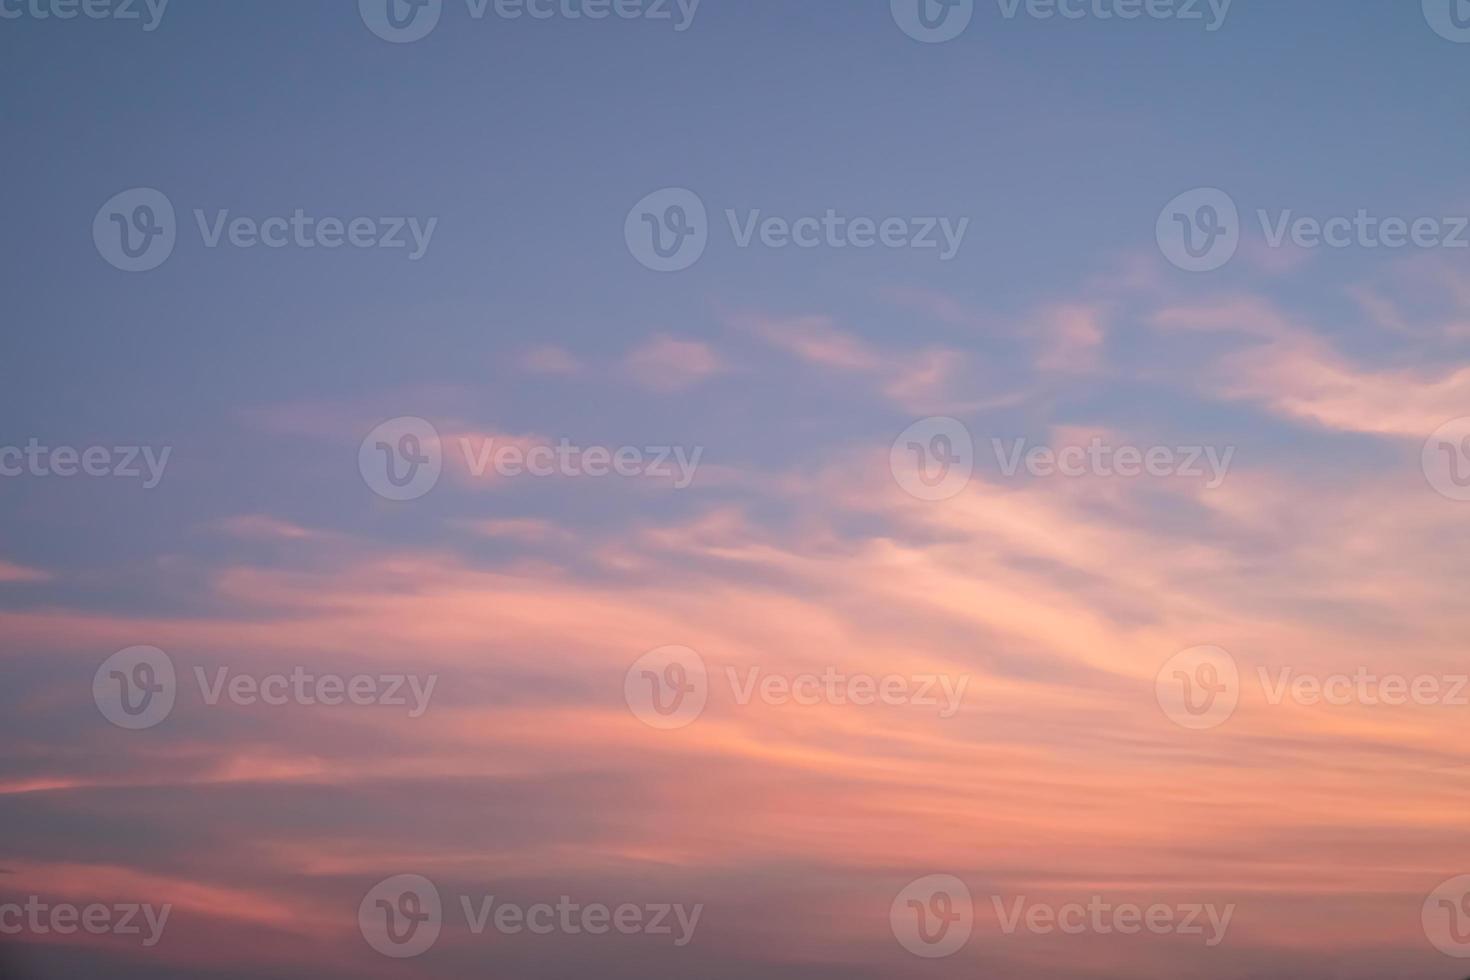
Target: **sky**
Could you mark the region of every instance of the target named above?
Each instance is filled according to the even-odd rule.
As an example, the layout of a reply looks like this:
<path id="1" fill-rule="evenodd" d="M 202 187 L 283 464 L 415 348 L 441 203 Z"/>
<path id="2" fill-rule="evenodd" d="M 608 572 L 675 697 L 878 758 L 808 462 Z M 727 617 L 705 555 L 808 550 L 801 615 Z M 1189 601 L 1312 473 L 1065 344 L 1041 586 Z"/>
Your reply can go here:
<path id="1" fill-rule="evenodd" d="M 1466 577 L 1470 569 L 1469 1 L 1463 0 L 700 0 L 0 0 L 4 326 L 0 343 L 0 975 L 247 978 L 882 977 L 1454 978 L 1470 973 L 1470 776 Z"/>

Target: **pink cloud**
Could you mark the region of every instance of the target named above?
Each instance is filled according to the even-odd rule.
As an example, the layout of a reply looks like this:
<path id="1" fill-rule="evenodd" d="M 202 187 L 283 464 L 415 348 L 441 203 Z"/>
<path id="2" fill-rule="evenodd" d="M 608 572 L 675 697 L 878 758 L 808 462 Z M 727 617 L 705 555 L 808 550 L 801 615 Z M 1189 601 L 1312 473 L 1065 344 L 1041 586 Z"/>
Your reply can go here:
<path id="1" fill-rule="evenodd" d="M 574 534 L 548 521 L 531 519 L 490 519 L 464 522 L 463 526 L 484 537 L 507 539 L 529 544 L 544 544 L 576 540 Z"/>
<path id="2" fill-rule="evenodd" d="M 1162 309 L 1152 318 L 1155 325 L 1168 330 L 1234 331 L 1265 340 L 1213 362 L 1207 375 L 1212 388 L 1222 397 L 1260 402 L 1282 416 L 1311 422 L 1330 429 L 1423 439 L 1448 420 L 1463 416 L 1470 401 L 1470 366 L 1435 372 L 1408 369 L 1378 370 L 1357 366 L 1310 329 L 1261 299 L 1247 298 Z"/>
<path id="3" fill-rule="evenodd" d="M 742 315 L 735 320 L 736 324 L 750 331 L 767 343 L 810 364 L 847 372 L 873 372 L 882 367 L 884 360 L 880 352 L 871 345 L 838 328 L 828 316 L 811 316 L 777 319 Z"/>
<path id="4" fill-rule="evenodd" d="M 581 373 L 583 366 L 580 360 L 568 350 L 559 346 L 547 345 L 530 349 L 521 355 L 518 362 L 523 370 L 533 374 L 565 375 L 569 376 Z"/>
<path id="5" fill-rule="evenodd" d="M 636 383 L 652 391 L 663 393 L 671 393 L 685 390 L 726 371 L 727 367 L 718 355 L 708 344 L 659 335 L 627 355 L 623 365 Z"/>
<path id="6" fill-rule="evenodd" d="M 215 526 L 220 530 L 232 536 L 247 539 L 303 540 L 322 537 L 321 533 L 269 515 L 253 514 L 236 516 L 220 520 Z"/>
<path id="7" fill-rule="evenodd" d="M 957 350 L 932 347 L 913 352 L 884 350 L 838 327 L 829 317 L 813 316 L 785 319 L 745 315 L 732 321 L 768 344 L 808 364 L 836 374 L 865 380 L 880 395 L 911 413 L 922 414 L 972 411 L 980 408 L 1012 403 L 1016 396 L 984 382 L 971 367 L 969 355 Z"/>
<path id="8" fill-rule="evenodd" d="M 774 528 L 731 506 L 659 521 L 610 522 L 585 541 L 585 571 L 545 563 L 480 566 L 451 551 L 391 549 L 344 557 L 325 546 L 298 567 L 229 566 L 215 577 L 210 615 L 148 617 L 58 609 L 0 613 L 0 636 L 84 668 L 124 641 L 160 644 L 188 666 L 220 660 L 254 670 L 331 662 L 352 670 L 441 672 L 448 697 L 420 720 L 331 716 L 220 722 L 198 707 L 169 723 L 188 739 L 134 738 L 108 797 L 178 810 L 202 787 L 248 785 L 256 797 L 291 787 L 326 787 L 376 804 L 341 813 L 331 835 L 294 829 L 247 849 L 211 854 L 210 868 L 292 881 L 412 871 L 494 881 L 512 875 L 678 874 L 730 884 L 744 867 L 794 862 L 854 881 L 908 867 L 978 868 L 1007 893 L 1128 895 L 1163 890 L 1213 897 L 1239 885 L 1239 854 L 1253 854 L 1249 886 L 1257 904 L 1355 890 L 1374 911 L 1354 923 L 1361 941 L 1399 941 L 1416 874 L 1434 869 L 1464 807 L 1444 773 L 1403 759 L 1470 766 L 1470 757 L 1443 734 L 1458 713 L 1308 710 L 1248 696 L 1228 728 L 1212 735 L 1176 729 L 1154 705 L 1154 674 L 1172 653 L 1201 641 L 1221 644 L 1238 656 L 1252 685 L 1256 665 L 1336 670 L 1357 662 L 1407 672 L 1458 670 L 1467 614 L 1445 562 L 1447 516 L 1407 506 L 1401 490 L 1374 481 L 1337 487 L 1327 498 L 1284 476 L 1240 474 L 1218 492 L 1178 491 L 1198 511 L 1187 535 L 1151 521 L 1148 487 L 1129 483 L 1108 511 L 1059 482 L 1013 485 L 977 478 L 962 495 L 939 504 L 908 498 L 891 479 L 886 447 L 877 444 L 751 482 L 800 518 Z M 855 674 L 969 676 L 962 709 L 949 720 L 909 707 L 738 703 L 728 675 L 821 673 L 829 667 Z M 704 715 L 686 731 L 660 732 L 641 724 L 622 701 L 625 671 L 643 651 L 674 642 L 699 650 L 716 682 Z M 231 918 L 292 932 L 285 886 L 225 890 L 181 876 L 138 882 L 203 918 Z M 399 835 L 362 821 L 377 807 L 390 827 L 436 806 L 474 812 L 476 787 L 495 793 L 496 834 L 487 838 L 479 821 L 443 818 L 432 833 Z M 83 791 L 74 753 L 16 784 L 28 794 Z M 558 536 L 546 522 L 509 516 L 484 519 L 473 530 L 532 543 Z M 69 895 L 85 869 L 26 868 L 33 881 Z M 326 949 L 355 942 L 349 900 L 319 936 Z M 1347 605 L 1395 623 L 1388 640 L 1339 615 Z M 1360 845 L 1371 834 L 1404 841 L 1389 867 Z M 583 786 L 596 773 L 587 795 L 541 802 L 513 791 L 530 781 L 544 794 Z M 851 887 L 811 899 L 824 916 L 857 900 Z M 1060 429 L 1059 442 L 1083 440 L 1094 430 Z M 159 795 L 121 793 L 167 779 Z M 537 833 L 502 839 L 524 823 Z M 112 887 L 109 871 L 87 886 Z"/>
<path id="9" fill-rule="evenodd" d="M 0 560 L 0 583 L 21 583 L 51 581 L 53 577 L 50 573 Z"/>
<path id="10" fill-rule="evenodd" d="M 1030 330 L 1039 342 L 1041 348 L 1037 358 L 1037 366 L 1040 370 L 1067 373 L 1087 373 L 1097 370 L 1100 364 L 1101 348 L 1106 336 L 1105 323 L 1106 314 L 1101 307 L 1085 304 L 1068 304 L 1051 308 L 1042 312 Z"/>

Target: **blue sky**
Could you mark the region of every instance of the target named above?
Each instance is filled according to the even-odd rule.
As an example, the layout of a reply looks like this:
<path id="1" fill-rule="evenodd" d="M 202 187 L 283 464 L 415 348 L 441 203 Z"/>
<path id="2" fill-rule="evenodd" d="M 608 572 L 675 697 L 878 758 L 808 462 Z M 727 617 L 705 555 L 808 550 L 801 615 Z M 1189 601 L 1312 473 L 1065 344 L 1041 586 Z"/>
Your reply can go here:
<path id="1" fill-rule="evenodd" d="M 1004 19 L 998 6 L 982 3 L 966 35 L 944 45 L 911 42 L 880 4 L 703 3 L 686 32 L 665 21 L 472 20 L 463 4 L 450 3 L 439 30 L 415 45 L 386 44 L 368 32 L 349 4 L 174 2 L 157 32 L 118 22 L 16 20 L 5 25 L 9 152 L 7 264 L 22 273 L 11 285 L 15 379 L 3 395 L 11 424 L 60 439 L 127 438 L 241 447 L 233 418 L 242 407 L 307 400 L 377 400 L 387 418 L 405 388 L 459 384 L 507 425 L 550 418 L 563 426 L 648 425 L 662 407 L 617 404 L 514 377 L 505 365 L 525 347 L 549 343 L 614 357 L 657 329 L 712 339 L 730 311 L 835 314 L 871 340 L 984 347 L 986 341 L 883 309 L 876 292 L 919 287 L 947 292 L 1005 319 L 1108 271 L 1113 256 L 1147 248 L 1158 207 L 1175 193 L 1198 185 L 1228 188 L 1243 205 L 1332 214 L 1364 207 L 1425 214 L 1459 200 L 1466 127 L 1458 82 L 1465 51 L 1431 33 L 1414 4 L 1236 3 L 1218 32 L 1192 22 Z M 99 202 L 133 185 L 162 188 L 181 209 L 438 216 L 433 250 L 417 264 L 396 253 L 208 252 L 193 238 L 154 276 L 130 277 L 100 263 L 85 232 Z M 630 261 L 619 232 L 630 203 L 663 185 L 694 188 L 712 208 L 797 216 L 830 208 L 857 215 L 952 215 L 973 221 L 958 262 L 937 263 L 932 253 L 739 250 L 721 232 L 697 267 L 675 277 L 652 274 Z M 1361 253 L 1333 257 L 1282 291 L 1285 303 L 1315 303 L 1323 279 L 1353 274 L 1375 258 Z M 241 496 L 240 451 L 195 471 L 212 498 Z M 819 407 L 784 389 L 747 407 L 767 427 Z M 741 460 L 782 458 L 772 440 L 745 437 L 729 448 Z M 691 396 L 676 413 L 689 423 L 711 410 Z M 96 540 L 95 530 L 67 524 L 46 535 Z M 288 501 L 300 487 L 252 487 Z"/>

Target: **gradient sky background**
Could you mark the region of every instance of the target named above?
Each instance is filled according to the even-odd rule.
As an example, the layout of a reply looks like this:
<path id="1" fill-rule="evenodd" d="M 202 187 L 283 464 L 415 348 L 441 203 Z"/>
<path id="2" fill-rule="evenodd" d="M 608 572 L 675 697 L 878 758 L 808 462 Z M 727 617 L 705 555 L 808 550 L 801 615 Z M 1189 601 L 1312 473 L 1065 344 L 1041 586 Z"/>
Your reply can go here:
<path id="1" fill-rule="evenodd" d="M 0 898 L 173 902 L 166 939 L 151 951 L 118 937 L 12 936 L 20 976 L 211 977 L 1048 977 L 1453 977 L 1470 971 L 1432 948 L 1419 918 L 1425 895 L 1470 868 L 1468 708 L 1268 705 L 1255 671 L 1464 673 L 1470 505 L 1435 494 L 1420 467 L 1424 441 L 1446 420 L 1470 415 L 1470 250 L 1266 249 L 1253 212 L 1414 217 L 1469 214 L 1470 50 L 1431 31 L 1418 1 L 1236 0 L 1221 31 L 1179 21 L 1009 20 L 984 1 L 965 35 L 942 45 L 911 41 L 878 0 L 704 0 L 686 32 L 665 21 L 474 20 L 451 0 L 435 33 L 412 45 L 380 41 L 346 0 L 173 0 L 156 32 L 113 21 L 0 20 L 5 296 L 0 444 L 173 446 L 165 480 L 0 478 L 0 870 Z M 650 937 L 475 937 L 454 926 L 418 960 L 380 958 L 357 933 L 357 902 L 384 876 L 426 874 L 449 896 L 705 903 L 697 939 L 681 950 Z M 208 707 L 184 695 L 168 722 L 142 733 L 112 728 L 91 701 L 92 672 L 117 649 L 160 646 L 182 669 L 437 672 L 441 686 L 423 719 L 378 709 Z M 623 702 L 623 673 L 648 649 L 688 645 L 717 667 L 970 676 L 964 709 L 951 720 L 911 707 L 742 707 L 718 689 L 698 723 L 672 733 L 643 726 Z M 431 419 L 442 435 L 704 449 L 697 481 L 473 478 L 450 449 L 437 489 L 410 503 L 380 500 L 358 473 L 358 446 L 375 424 L 402 415 Z M 931 251 L 735 248 L 723 209 L 970 218 L 963 250 L 948 263 Z M 1063 904 L 1097 894 L 1119 901 L 1237 904 L 1228 940 L 1212 950 L 1187 937 L 1005 936 L 989 895 Z M 191 209 L 439 218 L 429 252 L 203 248 Z M 1119 445 L 1236 447 L 1227 480 L 1005 477 L 990 439 L 1064 446 L 1097 435 Z M 1164 260 L 1153 230 L 1166 202 L 1197 186 L 1227 189 L 1248 219 L 1240 253 L 1220 272 L 1188 275 Z M 102 261 L 90 233 L 99 206 L 128 187 L 160 188 L 180 212 L 180 244 L 161 269 L 128 275 Z M 666 186 L 697 191 L 715 223 L 708 252 L 687 272 L 652 273 L 628 252 L 623 220 L 640 197 Z M 978 443 L 975 480 L 955 499 L 925 503 L 902 492 L 888 466 L 894 437 L 928 415 L 962 419 Z M 1185 731 L 1158 708 L 1153 678 L 1171 655 L 1203 643 L 1228 649 L 1244 674 L 1239 710 L 1217 730 Z M 976 896 L 975 938 L 948 960 L 911 957 L 890 933 L 889 903 L 915 877 L 958 875 Z"/>

